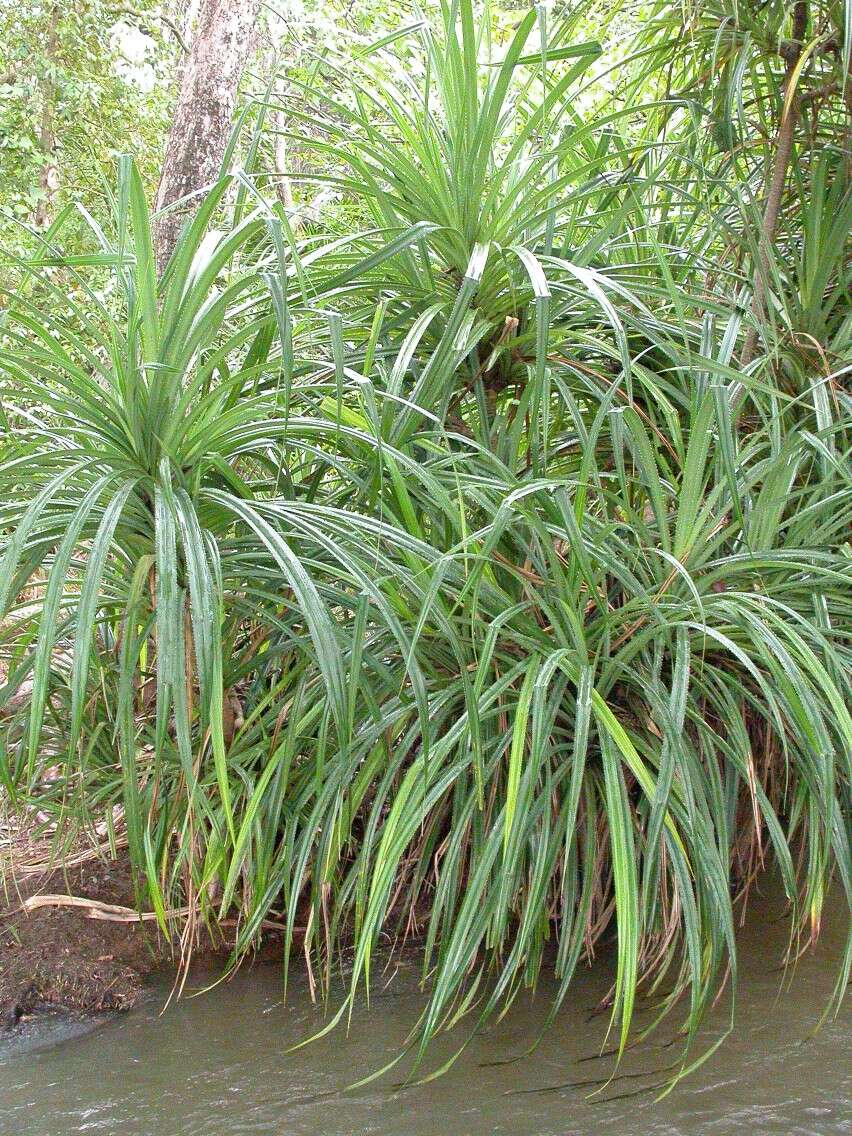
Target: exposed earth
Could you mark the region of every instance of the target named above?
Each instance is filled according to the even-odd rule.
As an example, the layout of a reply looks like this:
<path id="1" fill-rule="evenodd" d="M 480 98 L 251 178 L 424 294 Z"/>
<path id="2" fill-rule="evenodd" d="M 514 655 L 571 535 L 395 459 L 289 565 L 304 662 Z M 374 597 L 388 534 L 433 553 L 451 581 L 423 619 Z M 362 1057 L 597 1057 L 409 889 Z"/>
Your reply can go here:
<path id="1" fill-rule="evenodd" d="M 29 838 L 12 819 L 1 820 L 0 873 L 0 1029 L 15 1025 L 19 1020 L 45 1004 L 86 1012 L 129 1009 L 138 999 L 145 979 L 152 969 L 172 957 L 171 948 L 152 923 L 92 917 L 93 908 L 66 905 L 68 897 L 124 907 L 134 906 L 134 890 L 126 857 L 120 850 L 115 859 L 84 849 L 67 856 L 60 866 L 50 864 L 50 845 Z M 31 906 L 54 896 L 47 906 Z"/>
<path id="2" fill-rule="evenodd" d="M 150 912 L 139 918 L 128 856 L 121 844 L 112 854 L 107 844 L 97 847 L 79 841 L 58 860 L 53 840 L 37 834 L 38 825 L 11 815 L 0 794 L 0 1034 L 51 1008 L 86 1016 L 104 1012 L 128 1010 L 138 1002 L 153 971 L 168 968 L 180 979 L 181 948 L 178 938 L 164 938 Z M 226 919 L 214 930 L 200 932 L 191 953 L 192 971 L 223 972 L 229 959 L 237 920 Z M 255 962 L 281 958 L 282 925 L 271 919 L 263 924 L 263 937 L 253 956 Z"/>

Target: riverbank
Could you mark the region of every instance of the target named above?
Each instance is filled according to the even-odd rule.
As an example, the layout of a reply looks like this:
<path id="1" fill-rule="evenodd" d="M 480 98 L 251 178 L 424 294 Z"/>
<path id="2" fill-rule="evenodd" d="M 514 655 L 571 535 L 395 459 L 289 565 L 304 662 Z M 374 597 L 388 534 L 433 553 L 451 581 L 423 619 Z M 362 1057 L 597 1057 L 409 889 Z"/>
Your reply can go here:
<path id="1" fill-rule="evenodd" d="M 172 945 L 158 932 L 155 925 L 109 909 L 134 908 L 134 890 L 127 855 L 120 847 L 112 857 L 107 849 L 76 847 L 57 861 L 50 842 L 32 835 L 18 819 L 7 815 L 2 820 L 2 853 L 0 857 L 0 1028 L 9 1028 L 41 1003 L 89 1013 L 130 1009 L 138 1001 L 147 974 L 173 957 Z M 72 900 L 93 902 L 92 907 Z"/>
<path id="2" fill-rule="evenodd" d="M 631 1132 L 654 1136 L 738 1136 L 746 1133 L 849 1136 L 852 1084 L 843 1075 L 843 1056 L 852 1041 L 852 1022 L 847 1012 L 814 1029 L 835 982 L 845 940 L 845 911 L 840 895 L 829 905 L 822 941 L 799 961 L 794 980 L 778 1002 L 783 975 L 774 965 L 786 949 L 790 926 L 777 888 L 765 897 L 754 891 L 746 925 L 738 931 L 741 960 L 736 1029 L 721 1048 L 662 1100 L 659 1087 L 678 1055 L 667 1031 L 629 1048 L 619 1069 L 599 1055 L 605 1044 L 609 1016 L 591 1012 L 606 994 L 615 974 L 613 952 L 601 951 L 593 968 L 581 966 L 554 1023 L 542 1033 L 558 983 L 547 966 L 534 994 L 521 990 L 506 1015 L 475 1036 L 443 1077 L 398 1089 L 410 1071 L 410 1062 L 395 1066 L 381 1079 L 343 1093 L 355 1080 L 374 1074 L 397 1058 L 426 1001 L 420 986 L 422 956 L 415 950 L 382 957 L 369 1006 L 363 990 L 354 1001 L 351 1023 L 318 1037 L 347 993 L 345 978 L 334 981 L 328 1013 L 312 1002 L 305 969 L 294 965 L 285 1000 L 279 965 L 244 968 L 229 981 L 211 986 L 213 975 L 192 975 L 188 991 L 205 993 L 173 1001 L 164 1016 L 160 1011 L 171 990 L 171 974 L 151 975 L 149 991 L 134 1009 L 69 1042 L 20 1050 L 0 1063 L 0 1132 L 39 1136 L 190 1134 L 221 1136 L 285 1133 L 289 1136 L 429 1136 L 448 1131 L 454 1136 L 609 1136 Z M 419 1072 L 425 1077 L 458 1049 L 473 1024 L 470 1019 L 436 1040 Z M 724 998 L 711 1014 L 697 1042 L 702 1054 L 728 1026 L 729 1002 Z"/>
<path id="3" fill-rule="evenodd" d="M 152 972 L 172 969 L 176 976 L 183 955 L 177 927 L 171 940 L 163 935 L 150 912 L 138 915 L 130 862 L 121 836 L 113 848 L 79 841 L 58 857 L 54 841 L 39 831 L 37 816 L 31 823 L 5 810 L 0 796 L 0 1032 L 10 1029 L 40 1007 L 56 1007 L 86 1015 L 129 1010 L 140 1001 Z M 192 963 L 207 972 L 225 969 L 231 954 L 237 921 L 226 920 L 215 928 L 199 930 L 191 953 Z M 265 923 L 253 957 L 264 961 L 280 958 L 282 932 L 274 921 Z"/>

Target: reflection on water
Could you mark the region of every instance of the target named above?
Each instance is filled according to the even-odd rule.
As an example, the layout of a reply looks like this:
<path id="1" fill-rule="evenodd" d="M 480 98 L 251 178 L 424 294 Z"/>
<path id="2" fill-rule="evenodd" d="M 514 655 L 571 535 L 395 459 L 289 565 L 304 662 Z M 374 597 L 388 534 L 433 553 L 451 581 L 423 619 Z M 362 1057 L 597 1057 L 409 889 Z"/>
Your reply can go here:
<path id="1" fill-rule="evenodd" d="M 801 960 L 792 989 L 778 1002 L 780 973 L 774 968 L 785 940 L 786 925 L 767 904 L 753 910 L 741 940 L 738 1030 L 706 1064 L 661 1102 L 634 1090 L 659 1078 L 653 1074 L 673 1058 L 662 1033 L 624 1062 L 622 1073 L 649 1075 L 615 1080 L 598 1098 L 589 1099 L 589 1081 L 607 1074 L 609 1066 L 593 1057 L 606 1032 L 605 1019 L 589 1016 L 612 977 L 605 963 L 579 977 L 570 1001 L 535 1053 L 501 1065 L 524 1051 L 535 1038 L 546 1009 L 546 986 L 535 1000 L 521 998 L 504 1021 L 476 1039 L 445 1076 L 425 1086 L 395 1091 L 396 1074 L 347 1094 L 336 1091 L 391 1059 L 422 1004 L 416 985 L 416 960 L 406 958 L 367 1007 L 359 1007 L 348 1039 L 342 1029 L 294 1053 L 287 1050 L 319 1027 L 323 1019 L 297 980 L 285 1005 L 277 967 L 257 967 L 206 994 L 174 1004 L 161 1016 L 165 986 L 143 1006 L 87 1034 L 35 1051 L 0 1054 L 0 1133 L 53 1136 L 75 1133 L 105 1133 L 126 1136 L 215 1136 L 277 1132 L 289 1136 L 444 1136 L 564 1136 L 606 1133 L 725 1136 L 736 1133 L 835 1134 L 852 1132 L 852 1081 L 848 1069 L 849 1015 L 845 1014 L 808 1038 L 836 978 L 834 966 L 847 929 L 840 917 L 829 927 L 816 953 Z M 433 1051 L 436 1062 L 453 1048 L 448 1038 Z"/>
<path id="2" fill-rule="evenodd" d="M 99 1028 L 99 1019 L 76 1014 L 48 1006 L 41 1006 L 32 1014 L 21 1019 L 13 1030 L 3 1030 L 0 1034 L 0 1065 L 14 1057 L 53 1046 L 87 1034 Z M 4 1085 L 3 1075 L 0 1071 L 0 1086 Z"/>

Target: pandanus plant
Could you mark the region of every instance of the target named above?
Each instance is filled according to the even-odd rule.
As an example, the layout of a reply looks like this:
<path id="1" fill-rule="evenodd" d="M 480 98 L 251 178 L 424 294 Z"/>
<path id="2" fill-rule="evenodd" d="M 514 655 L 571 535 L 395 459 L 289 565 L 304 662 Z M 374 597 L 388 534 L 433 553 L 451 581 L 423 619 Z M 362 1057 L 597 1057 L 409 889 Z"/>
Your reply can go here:
<path id="1" fill-rule="evenodd" d="M 311 108 L 301 112 L 293 101 L 285 109 L 296 124 L 308 123 L 309 136 L 294 130 L 294 139 L 330 168 L 314 178 L 348 196 L 384 241 L 388 232 L 417 234 L 406 250 L 372 279 L 375 295 L 396 315 L 399 303 L 422 316 L 418 337 L 435 350 L 413 390 L 413 402 L 443 418 L 455 392 L 448 380 L 466 354 L 477 353 L 479 378 L 491 394 L 504 390 L 534 358 L 541 373 L 548 344 L 548 278 L 551 274 L 578 291 L 605 286 L 588 264 L 595 251 L 572 226 L 593 205 L 599 180 L 609 164 L 604 123 L 584 121 L 575 106 L 580 81 L 602 52 L 598 41 L 575 39 L 580 13 L 560 22 L 556 35 L 549 31 L 544 5 L 525 12 L 502 49 L 491 42 L 488 18 L 478 20 L 471 0 L 442 1 L 439 29 L 422 19 L 402 29 L 342 68 L 325 58 L 322 83 L 313 83 L 307 93 Z M 415 428 L 419 416 L 399 414 L 396 438 Z M 402 41 L 412 45 L 403 61 L 383 49 Z"/>
<path id="2" fill-rule="evenodd" d="M 287 612 L 302 633 L 289 636 L 289 655 L 310 657 L 325 688 L 332 725 L 345 730 L 348 712 L 342 658 L 327 597 L 295 550 L 297 518 L 271 520 L 255 503 L 257 488 L 275 484 L 280 500 L 288 495 L 281 477 L 281 446 L 288 423 L 288 392 L 293 370 L 284 254 L 275 219 L 252 214 L 224 229 L 211 228 L 231 180 L 226 177 L 208 193 L 183 231 L 161 279 L 156 278 L 148 209 L 138 172 L 127 158 L 120 163 L 114 240 L 96 228 L 102 251 L 65 263 L 48 249 L 38 262 L 41 304 L 20 291 L 2 323 L 4 392 L 16 428 L 8 440 L 2 468 L 4 541 L 0 610 L 12 610 L 24 584 L 39 579 L 25 628 L 17 627 L 4 701 L 26 682 L 32 684 L 24 720 L 6 759 L 6 786 L 33 785 L 39 772 L 46 717 L 56 717 L 56 699 L 67 699 L 62 726 L 70 788 L 91 740 L 92 720 L 109 723 L 121 766 L 120 788 L 131 855 L 163 914 L 162 887 L 173 847 L 186 848 L 187 829 L 205 815 L 204 793 L 216 798 L 223 841 L 236 840 L 227 750 L 234 729 L 227 695 L 235 662 L 223 652 L 239 638 L 244 660 L 264 639 L 261 610 L 282 627 Z M 275 276 L 238 268 L 238 255 L 264 231 L 282 256 Z M 211 870 L 178 853 L 189 891 L 205 882 Z M 111 288 L 97 293 L 80 274 L 85 267 L 108 272 Z M 52 282 L 48 270 L 59 262 L 70 275 L 71 289 Z M 70 649 L 70 674 L 55 665 L 59 641 Z M 276 579 L 262 591 L 273 565 Z"/>

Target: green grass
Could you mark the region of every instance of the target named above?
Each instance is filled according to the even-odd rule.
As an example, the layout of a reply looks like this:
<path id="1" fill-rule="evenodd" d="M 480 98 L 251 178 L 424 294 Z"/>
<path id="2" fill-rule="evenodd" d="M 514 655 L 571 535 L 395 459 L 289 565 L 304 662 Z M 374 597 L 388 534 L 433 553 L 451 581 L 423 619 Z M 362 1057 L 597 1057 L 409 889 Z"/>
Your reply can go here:
<path id="1" fill-rule="evenodd" d="M 25 270 L 0 327 L 7 436 L 0 462 L 3 612 L 14 612 L 22 588 L 37 580 L 37 617 L 4 638 L 11 673 L 2 699 L 32 678 L 30 703 L 7 723 L 2 774 L 8 793 L 71 825 L 91 825 L 119 801 L 143 904 L 193 908 L 187 943 L 202 922 L 239 912 L 237 957 L 251 948 L 270 909 L 285 914 L 285 970 L 295 927 L 305 924 L 312 970 L 324 991 L 350 942 L 349 995 L 329 1022 L 340 1021 L 370 977 L 380 937 L 420 933 L 428 1003 L 407 1048 L 421 1074 L 430 1038 L 463 1015 L 475 1030 L 549 966 L 560 980 L 555 1015 L 578 965 L 604 940 L 617 944 L 611 1032 L 619 1055 L 630 1039 L 638 999 L 658 1021 L 680 1007 L 683 1051 L 674 1080 L 702 1057 L 691 1046 L 704 1014 L 737 971 L 736 906 L 759 872 L 775 867 L 790 903 L 791 957 L 816 934 L 831 883 L 849 903 L 850 712 L 849 406 L 842 363 L 852 324 L 837 234 L 848 224 L 849 194 L 827 175 L 838 153 L 803 159 L 778 248 L 776 291 L 756 361 L 743 371 L 735 360 L 748 323 L 748 276 L 731 253 L 733 233 L 754 234 L 753 187 L 712 146 L 702 156 L 687 115 L 660 126 L 662 101 L 583 113 L 577 94 L 601 48 L 526 16 L 495 62 L 469 0 L 444 8 L 443 31 L 421 25 L 424 83 L 367 69 L 346 100 L 319 89 L 316 152 L 366 223 L 358 232 L 293 234 L 279 205 L 270 209 L 246 180 L 223 179 L 203 201 L 158 282 L 143 189 L 130 161 L 121 162 L 111 232 L 95 231 L 99 251 L 70 261 L 50 244 Z M 837 1005 L 852 966 L 852 937 L 838 963 Z M 44 787 L 41 768 L 59 763 L 62 775 Z M 56 644 L 71 647 L 71 664 L 57 663 Z"/>

